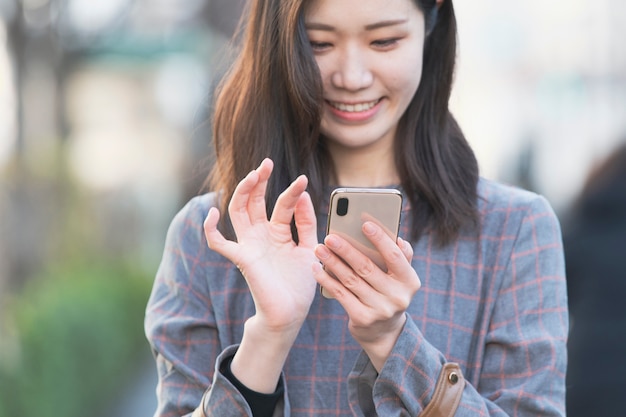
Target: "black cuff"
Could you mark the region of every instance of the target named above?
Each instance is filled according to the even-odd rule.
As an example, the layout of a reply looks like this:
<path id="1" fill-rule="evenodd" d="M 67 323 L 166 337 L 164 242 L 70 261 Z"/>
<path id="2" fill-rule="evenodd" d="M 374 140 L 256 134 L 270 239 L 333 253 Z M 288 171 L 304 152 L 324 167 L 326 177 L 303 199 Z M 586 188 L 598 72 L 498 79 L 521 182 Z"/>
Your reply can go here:
<path id="1" fill-rule="evenodd" d="M 231 367 L 232 357 L 230 357 L 225 359 L 220 368 L 221 373 L 236 387 L 245 399 L 252 411 L 253 417 L 272 417 L 275 408 L 278 402 L 283 397 L 284 389 L 282 379 L 279 381 L 275 392 L 271 394 L 264 394 L 249 389 L 243 384 L 232 374 Z"/>

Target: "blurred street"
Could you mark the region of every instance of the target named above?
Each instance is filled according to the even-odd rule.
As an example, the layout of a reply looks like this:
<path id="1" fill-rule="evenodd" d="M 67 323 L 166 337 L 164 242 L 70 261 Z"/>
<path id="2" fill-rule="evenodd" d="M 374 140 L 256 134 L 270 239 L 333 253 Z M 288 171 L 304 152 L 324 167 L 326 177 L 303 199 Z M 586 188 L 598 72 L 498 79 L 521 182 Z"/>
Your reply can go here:
<path id="1" fill-rule="evenodd" d="M 156 398 L 155 391 L 157 380 L 156 368 L 151 356 L 147 356 L 139 367 L 140 371 L 130 380 L 126 381 L 128 389 L 124 391 L 123 395 L 119 397 L 118 401 L 112 401 L 112 405 L 111 409 L 103 413 L 102 416 L 115 417 L 137 417 L 139 416 L 148 417 L 153 415 L 156 409 Z"/>

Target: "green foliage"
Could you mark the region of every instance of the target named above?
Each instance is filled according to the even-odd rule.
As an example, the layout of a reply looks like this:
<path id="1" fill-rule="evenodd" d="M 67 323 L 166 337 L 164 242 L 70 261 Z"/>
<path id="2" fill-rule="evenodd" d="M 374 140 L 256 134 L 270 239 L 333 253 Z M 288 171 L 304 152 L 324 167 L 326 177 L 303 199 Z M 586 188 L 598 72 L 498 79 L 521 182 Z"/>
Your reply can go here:
<path id="1" fill-rule="evenodd" d="M 141 353 L 145 354 L 148 348 L 143 331 L 143 318 L 151 281 L 141 273 L 123 265 L 101 262 L 92 264 L 82 263 L 53 269 L 34 281 L 9 304 L 9 316 L 14 320 L 18 348 L 12 358 L 7 351 L 0 351 L 0 417 L 17 416 L 53 416 L 76 417 L 94 414 L 104 408 L 134 369 L 135 362 Z"/>

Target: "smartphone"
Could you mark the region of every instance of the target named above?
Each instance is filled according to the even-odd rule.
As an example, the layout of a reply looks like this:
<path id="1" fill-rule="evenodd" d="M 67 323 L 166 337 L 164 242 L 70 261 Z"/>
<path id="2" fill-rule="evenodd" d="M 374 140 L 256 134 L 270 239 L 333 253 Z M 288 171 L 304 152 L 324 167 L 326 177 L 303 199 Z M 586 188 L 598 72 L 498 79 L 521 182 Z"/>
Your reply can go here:
<path id="1" fill-rule="evenodd" d="M 336 234 L 343 238 L 368 257 L 383 270 L 386 271 L 386 265 L 381 255 L 362 231 L 362 226 L 365 221 L 372 221 L 381 227 L 392 239 L 396 240 L 398 236 L 402 206 L 402 195 L 400 191 L 395 189 L 365 188 L 338 188 L 331 193 L 326 234 Z M 328 294 L 321 288 L 322 295 L 329 298 Z"/>

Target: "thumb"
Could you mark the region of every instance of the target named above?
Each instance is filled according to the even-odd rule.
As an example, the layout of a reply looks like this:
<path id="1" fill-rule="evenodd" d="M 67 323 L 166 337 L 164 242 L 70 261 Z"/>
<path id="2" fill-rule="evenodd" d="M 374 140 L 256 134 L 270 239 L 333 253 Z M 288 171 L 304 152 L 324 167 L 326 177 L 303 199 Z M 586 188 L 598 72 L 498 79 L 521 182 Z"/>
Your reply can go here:
<path id="1" fill-rule="evenodd" d="M 236 260 L 234 259 L 237 253 L 237 243 L 227 240 L 217 228 L 217 226 L 220 216 L 219 210 L 213 206 L 209 211 L 203 225 L 205 234 L 209 248 L 224 256 L 236 264 Z"/>

